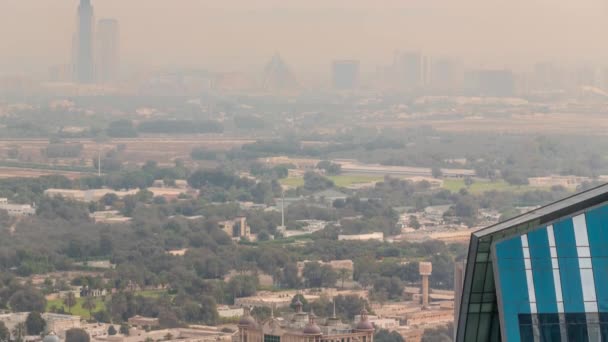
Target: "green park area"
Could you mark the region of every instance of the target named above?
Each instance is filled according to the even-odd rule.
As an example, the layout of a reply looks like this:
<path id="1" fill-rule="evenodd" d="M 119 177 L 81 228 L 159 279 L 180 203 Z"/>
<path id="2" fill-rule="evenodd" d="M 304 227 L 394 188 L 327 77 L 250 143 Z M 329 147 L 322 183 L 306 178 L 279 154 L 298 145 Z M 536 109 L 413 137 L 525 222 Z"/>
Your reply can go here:
<path id="1" fill-rule="evenodd" d="M 330 176 L 326 177 L 333 181 L 337 187 L 349 187 L 354 185 L 371 183 L 381 181 L 385 178 L 381 176 L 368 175 L 364 175 L 344 174 L 346 175 Z M 304 179 L 301 177 L 291 177 L 280 180 L 280 184 L 291 187 L 298 187 L 304 185 Z"/>
<path id="2" fill-rule="evenodd" d="M 85 319 L 91 319 L 88 309 L 83 308 L 83 303 L 85 302 L 85 298 L 77 298 L 75 306 L 70 309 L 63 304 L 63 299 L 58 299 L 48 300 L 46 310 L 49 312 L 59 310 L 62 308 L 65 312 L 73 315 L 77 315 Z M 101 310 L 105 310 L 105 304 L 101 296 L 94 298 L 95 308 L 91 311 L 94 313 Z"/>
<path id="3" fill-rule="evenodd" d="M 85 298 L 77 298 L 75 306 L 72 307 L 71 310 L 65 305 L 63 299 L 55 299 L 47 301 L 46 311 L 49 312 L 55 311 L 63 309 L 65 312 L 73 315 L 77 315 L 85 319 L 91 319 L 88 309 L 83 308 L 83 303 L 85 302 Z M 168 292 L 161 290 L 144 290 L 136 292 L 136 295 L 144 297 L 153 298 L 158 298 Z M 98 311 L 105 310 L 106 306 L 103 298 L 110 301 L 111 296 L 106 296 L 104 297 L 94 297 L 95 308 L 91 311 L 94 313 Z"/>

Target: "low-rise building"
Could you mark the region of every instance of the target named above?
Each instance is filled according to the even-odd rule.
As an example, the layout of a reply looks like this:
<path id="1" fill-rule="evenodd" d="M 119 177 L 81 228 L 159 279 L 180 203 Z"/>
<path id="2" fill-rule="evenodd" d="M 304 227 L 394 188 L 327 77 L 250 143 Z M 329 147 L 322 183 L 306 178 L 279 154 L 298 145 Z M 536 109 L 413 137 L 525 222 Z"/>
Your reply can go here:
<path id="1" fill-rule="evenodd" d="M 221 230 L 222 230 L 232 238 L 238 240 L 241 238 L 251 238 L 251 233 L 250 228 L 246 221 L 246 217 L 239 217 L 231 220 L 222 221 L 218 223 Z"/>
<path id="2" fill-rule="evenodd" d="M 104 223 L 113 224 L 129 222 L 132 218 L 124 216 L 117 210 L 109 210 L 107 211 L 98 211 L 94 212 L 89 215 L 96 223 Z"/>
<path id="3" fill-rule="evenodd" d="M 371 233 L 363 234 L 343 235 L 343 234 L 338 235 L 338 240 L 341 241 L 345 240 L 358 241 L 367 241 L 369 240 L 384 241 L 384 233 L 382 232 L 375 232 Z"/>
<path id="4" fill-rule="evenodd" d="M 217 307 L 217 309 L 218 315 L 223 318 L 230 318 L 239 317 L 243 315 L 245 310 L 241 307 L 232 307 L 225 305 L 221 305 Z"/>
<path id="5" fill-rule="evenodd" d="M 7 198 L 0 198 L 0 210 L 6 210 L 9 216 L 32 216 L 36 214 L 36 209 L 32 205 L 26 204 L 13 204 L 9 202 Z"/>
<path id="6" fill-rule="evenodd" d="M 410 326 L 425 325 L 441 323 L 448 323 L 454 321 L 454 315 L 453 310 L 442 310 L 423 310 L 416 312 L 408 313 L 405 318 L 406 322 L 406 325 Z"/>

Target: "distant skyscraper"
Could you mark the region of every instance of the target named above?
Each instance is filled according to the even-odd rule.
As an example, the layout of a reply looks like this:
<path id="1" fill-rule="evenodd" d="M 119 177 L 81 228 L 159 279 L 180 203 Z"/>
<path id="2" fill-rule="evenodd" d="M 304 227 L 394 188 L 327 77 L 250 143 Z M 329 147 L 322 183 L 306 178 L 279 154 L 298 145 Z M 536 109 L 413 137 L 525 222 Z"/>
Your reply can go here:
<path id="1" fill-rule="evenodd" d="M 75 45 L 75 62 L 74 64 L 76 81 L 80 83 L 92 83 L 94 80 L 93 45 L 93 9 L 90 0 L 80 0 L 80 5 L 78 9 L 78 30 L 76 34 Z"/>
<path id="2" fill-rule="evenodd" d="M 401 82 L 403 86 L 409 89 L 418 87 L 422 84 L 424 72 L 423 71 L 423 59 L 421 54 L 417 52 L 406 52 L 399 56 L 397 68 L 401 77 Z"/>
<path id="3" fill-rule="evenodd" d="M 465 84 L 466 92 L 470 95 L 496 97 L 507 97 L 514 96 L 515 92 L 515 79 L 512 71 L 508 70 L 499 70 L 485 69 L 483 70 L 475 70 L 467 72 L 465 76 Z"/>
<path id="4" fill-rule="evenodd" d="M 338 60 L 333 62 L 332 67 L 332 75 L 333 85 L 335 89 L 344 90 L 351 90 L 357 88 L 358 84 L 359 76 L 359 67 L 360 63 L 356 60 Z"/>
<path id="5" fill-rule="evenodd" d="M 119 28 L 117 20 L 113 19 L 103 19 L 98 22 L 97 31 L 97 58 L 96 62 L 97 78 L 102 83 L 116 80 L 119 70 Z"/>
<path id="6" fill-rule="evenodd" d="M 431 89 L 438 94 L 452 94 L 461 91 L 464 72 L 460 64 L 456 61 L 449 58 L 437 58 L 433 63 L 430 86 Z"/>

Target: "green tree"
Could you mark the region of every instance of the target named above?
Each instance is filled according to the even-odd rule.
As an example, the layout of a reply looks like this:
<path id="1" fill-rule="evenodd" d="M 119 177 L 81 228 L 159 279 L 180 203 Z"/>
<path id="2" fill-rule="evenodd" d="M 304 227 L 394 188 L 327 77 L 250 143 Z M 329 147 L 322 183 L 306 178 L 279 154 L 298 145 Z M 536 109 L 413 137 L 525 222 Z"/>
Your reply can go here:
<path id="1" fill-rule="evenodd" d="M 68 311 L 71 315 L 71 313 L 72 308 L 76 305 L 77 302 L 75 294 L 71 291 L 64 296 L 63 303 L 67 308 L 68 306 Z"/>
<path id="2" fill-rule="evenodd" d="M 282 270 L 281 275 L 281 285 L 290 288 L 299 288 L 301 284 L 301 280 L 298 274 L 297 264 L 292 262 L 286 265 Z"/>
<path id="3" fill-rule="evenodd" d="M 425 330 L 421 341 L 424 342 L 451 342 L 454 331 L 453 324 L 449 324 L 446 328 L 446 326 L 428 329 Z"/>
<path id="4" fill-rule="evenodd" d="M 219 320 L 219 315 L 217 310 L 217 306 L 216 302 L 214 298 L 210 296 L 203 296 L 201 299 L 200 318 L 203 323 L 207 325 L 215 325 Z"/>
<path id="5" fill-rule="evenodd" d="M 12 333 L 14 342 L 23 342 L 25 337 L 27 333 L 27 331 L 25 323 L 21 322 L 16 325 L 13 329 Z"/>
<path id="6" fill-rule="evenodd" d="M 404 342 L 403 338 L 399 333 L 395 331 L 390 331 L 385 329 L 381 329 L 377 331 L 376 330 L 374 337 L 374 341 L 379 342 Z"/>
<path id="7" fill-rule="evenodd" d="M 10 307 L 13 311 L 18 312 L 29 312 L 31 311 L 44 312 L 46 307 L 46 300 L 40 291 L 30 287 L 17 291 L 10 297 L 9 302 Z"/>
<path id="8" fill-rule="evenodd" d="M 129 326 L 125 323 L 124 323 L 120 325 L 119 330 L 120 334 L 122 334 L 126 336 L 129 336 Z"/>
<path id="9" fill-rule="evenodd" d="M 415 229 L 419 229 L 421 226 L 421 225 L 418 220 L 416 216 L 412 215 L 410 215 L 408 224 L 411 228 Z"/>
<path id="10" fill-rule="evenodd" d="M 295 310 L 296 308 L 296 302 L 299 300 L 302 304 L 303 311 L 309 311 L 309 303 L 307 299 L 302 294 L 298 293 L 292 298 L 290 306 L 292 310 Z"/>
<path id="11" fill-rule="evenodd" d="M 120 138 L 137 137 L 137 132 L 133 125 L 133 122 L 129 120 L 118 120 L 110 123 L 106 130 L 106 134 L 110 137 Z"/>
<path id="12" fill-rule="evenodd" d="M 88 333 L 85 330 L 77 328 L 73 328 L 66 331 L 66 335 L 65 342 L 90 342 L 90 337 Z"/>
<path id="13" fill-rule="evenodd" d="M 158 317 L 159 321 L 159 325 L 164 328 L 175 328 L 180 326 L 180 322 L 179 319 L 176 314 L 172 310 L 164 309 L 159 313 Z"/>
<path id="14" fill-rule="evenodd" d="M 9 330 L 4 323 L 5 322 L 0 321 L 0 342 L 8 342 L 10 338 L 10 332 Z"/>
<path id="15" fill-rule="evenodd" d="M 331 287 L 335 286 L 338 278 L 338 274 L 328 265 L 322 265 L 317 262 L 309 262 L 305 264 L 305 265 L 302 273 L 307 282 L 309 287 Z"/>
<path id="16" fill-rule="evenodd" d="M 89 314 L 89 319 L 93 319 L 93 311 L 97 306 L 97 304 L 95 298 L 91 296 L 87 296 L 82 303 L 81 306 L 83 309 L 88 310 Z"/>
<path id="17" fill-rule="evenodd" d="M 348 269 L 344 268 L 341 268 L 338 270 L 338 274 L 341 281 L 341 288 L 344 289 L 344 284 L 346 279 L 349 279 L 352 274 L 352 272 Z"/>
<path id="18" fill-rule="evenodd" d="M 260 307 L 254 307 L 251 311 L 251 315 L 257 320 L 261 322 L 265 321 L 269 319 L 272 313 L 270 308 L 266 307 Z"/>
<path id="19" fill-rule="evenodd" d="M 319 162 L 316 167 L 320 169 L 324 170 L 327 175 L 339 175 L 341 172 L 341 165 L 339 164 L 333 163 L 330 161 L 325 160 Z"/>
<path id="20" fill-rule="evenodd" d="M 442 168 L 437 167 L 433 167 L 431 171 L 432 171 L 432 174 L 433 178 L 439 178 L 443 177 L 443 173 L 441 169 Z"/>
<path id="21" fill-rule="evenodd" d="M 332 188 L 334 185 L 333 181 L 318 174 L 310 171 L 305 173 L 304 178 L 304 188 L 309 191 L 319 191 L 327 189 Z"/>
<path id="22" fill-rule="evenodd" d="M 471 177 L 465 177 L 464 182 L 465 186 L 468 187 L 469 187 L 474 184 L 474 179 Z"/>
<path id="23" fill-rule="evenodd" d="M 25 322 L 26 328 L 28 335 L 40 335 L 44 330 L 46 325 L 46 321 L 44 320 L 39 312 L 30 312 L 27 317 Z"/>

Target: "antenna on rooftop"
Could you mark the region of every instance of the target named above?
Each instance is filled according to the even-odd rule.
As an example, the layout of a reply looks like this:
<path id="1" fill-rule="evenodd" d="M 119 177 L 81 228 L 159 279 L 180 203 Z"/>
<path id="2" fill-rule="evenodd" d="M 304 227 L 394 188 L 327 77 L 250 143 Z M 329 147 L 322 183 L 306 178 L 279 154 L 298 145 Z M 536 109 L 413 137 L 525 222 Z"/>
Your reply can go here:
<path id="1" fill-rule="evenodd" d="M 285 227 L 284 209 L 284 191 L 282 185 L 281 187 L 281 197 L 282 195 L 281 202 L 281 226 L 284 227 Z"/>
<path id="2" fill-rule="evenodd" d="M 333 314 L 332 318 L 336 318 L 336 300 L 334 296 L 333 301 Z"/>
<path id="3" fill-rule="evenodd" d="M 102 147 L 98 146 L 98 177 L 101 177 L 101 148 Z"/>

